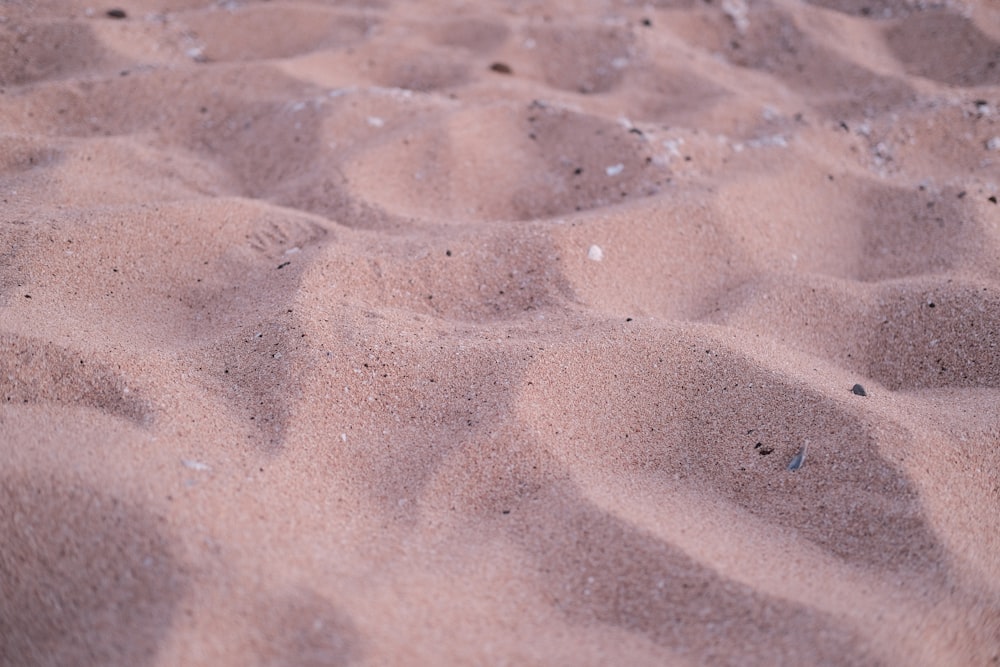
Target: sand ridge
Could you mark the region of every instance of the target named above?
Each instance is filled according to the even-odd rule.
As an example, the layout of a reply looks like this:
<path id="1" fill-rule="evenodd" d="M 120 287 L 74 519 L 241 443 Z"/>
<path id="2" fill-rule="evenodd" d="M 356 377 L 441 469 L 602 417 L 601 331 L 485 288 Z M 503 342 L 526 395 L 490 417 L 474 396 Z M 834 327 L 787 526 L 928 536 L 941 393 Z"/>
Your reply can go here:
<path id="1" fill-rule="evenodd" d="M 74 0 L 11 0 L 0 9 L 0 665 L 221 665 L 607 664 L 664 665 L 991 665 L 1000 659 L 1000 13 L 989 1 L 829 0 L 344 1 L 138 0 L 105 6 Z M 803 467 L 787 468 L 808 441 Z"/>

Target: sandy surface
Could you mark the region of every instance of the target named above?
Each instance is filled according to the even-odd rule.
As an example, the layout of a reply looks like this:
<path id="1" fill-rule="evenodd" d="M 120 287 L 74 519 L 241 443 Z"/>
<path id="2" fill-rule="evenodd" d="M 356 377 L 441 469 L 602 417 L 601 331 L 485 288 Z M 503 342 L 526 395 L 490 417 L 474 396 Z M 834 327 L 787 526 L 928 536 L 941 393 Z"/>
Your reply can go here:
<path id="1" fill-rule="evenodd" d="M 1000 656 L 1000 6 L 991 0 L 749 0 L 409 2 L 133 0 L 103 6 L 78 0 L 5 0 L 0 6 L 0 663 L 6 665 L 998 665 Z M 788 467 L 808 443 L 801 468 Z"/>

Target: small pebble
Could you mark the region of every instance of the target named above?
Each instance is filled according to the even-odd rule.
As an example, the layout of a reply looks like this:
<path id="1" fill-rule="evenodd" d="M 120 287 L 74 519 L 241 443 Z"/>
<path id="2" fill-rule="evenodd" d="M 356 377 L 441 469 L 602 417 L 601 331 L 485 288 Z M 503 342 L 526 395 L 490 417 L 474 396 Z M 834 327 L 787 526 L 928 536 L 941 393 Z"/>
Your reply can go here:
<path id="1" fill-rule="evenodd" d="M 106 14 L 109 18 L 118 19 L 123 19 L 127 18 L 127 14 L 124 9 L 115 8 L 107 10 Z"/>
<path id="2" fill-rule="evenodd" d="M 595 261 L 602 261 L 604 255 L 602 250 L 599 246 L 595 245 L 591 245 L 588 251 L 588 259 Z"/>
<path id="3" fill-rule="evenodd" d="M 855 384 L 852 388 L 852 393 L 859 396 L 867 396 L 867 392 L 861 384 Z"/>
<path id="4" fill-rule="evenodd" d="M 790 462 L 788 466 L 788 471 L 796 471 L 804 465 L 808 446 L 808 442 L 806 442 L 798 453 Z"/>

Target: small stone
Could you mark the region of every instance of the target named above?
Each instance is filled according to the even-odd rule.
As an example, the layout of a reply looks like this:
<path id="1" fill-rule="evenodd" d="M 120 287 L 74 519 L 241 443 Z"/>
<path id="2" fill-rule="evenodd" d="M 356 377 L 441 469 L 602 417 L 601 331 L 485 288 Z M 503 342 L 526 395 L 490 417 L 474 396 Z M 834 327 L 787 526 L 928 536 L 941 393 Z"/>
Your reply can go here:
<path id="1" fill-rule="evenodd" d="M 855 384 L 852 388 L 852 393 L 859 396 L 867 396 L 867 392 L 861 384 Z"/>
<path id="2" fill-rule="evenodd" d="M 588 251 L 588 259 L 595 261 L 601 261 L 604 256 L 602 249 L 596 245 L 591 245 Z"/>
<path id="3" fill-rule="evenodd" d="M 788 465 L 787 470 L 794 472 L 801 468 L 804 464 L 808 447 L 808 441 L 807 441 Z"/>

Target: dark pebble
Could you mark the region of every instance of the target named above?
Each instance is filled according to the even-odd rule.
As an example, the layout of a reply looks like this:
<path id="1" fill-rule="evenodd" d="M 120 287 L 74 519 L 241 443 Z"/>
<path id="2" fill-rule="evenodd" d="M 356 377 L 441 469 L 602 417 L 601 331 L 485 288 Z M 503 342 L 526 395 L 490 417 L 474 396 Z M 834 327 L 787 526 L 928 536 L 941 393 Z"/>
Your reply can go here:
<path id="1" fill-rule="evenodd" d="M 117 8 L 107 10 L 106 14 L 109 18 L 118 19 L 123 19 L 127 18 L 127 14 L 124 9 Z"/>
<path id="2" fill-rule="evenodd" d="M 509 75 L 513 73 L 513 71 L 511 67 L 505 63 L 499 62 L 495 62 L 490 65 L 490 70 L 500 74 Z"/>
<path id="3" fill-rule="evenodd" d="M 279 270 L 289 265 L 290 265 L 291 262 L 289 260 L 278 265 L 277 268 Z"/>
<path id="4" fill-rule="evenodd" d="M 852 388 L 852 393 L 859 396 L 867 396 L 867 392 L 861 384 L 855 384 Z"/>

